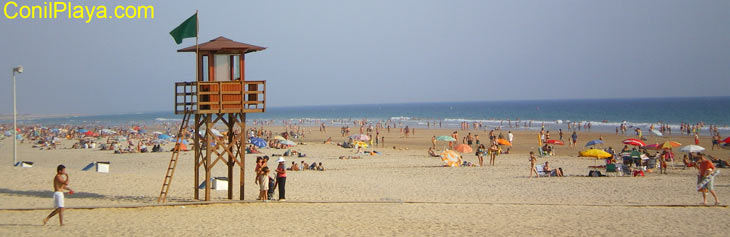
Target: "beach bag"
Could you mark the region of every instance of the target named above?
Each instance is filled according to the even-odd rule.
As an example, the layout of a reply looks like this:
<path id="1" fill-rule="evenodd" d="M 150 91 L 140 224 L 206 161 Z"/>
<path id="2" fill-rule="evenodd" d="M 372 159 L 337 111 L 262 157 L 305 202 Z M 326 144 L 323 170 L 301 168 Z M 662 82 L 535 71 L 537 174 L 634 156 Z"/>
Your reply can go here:
<path id="1" fill-rule="evenodd" d="M 268 200 L 272 200 L 272 197 L 274 194 L 275 180 L 271 177 L 269 175 L 268 180 L 269 178 L 269 189 L 267 190 L 268 196 Z"/>

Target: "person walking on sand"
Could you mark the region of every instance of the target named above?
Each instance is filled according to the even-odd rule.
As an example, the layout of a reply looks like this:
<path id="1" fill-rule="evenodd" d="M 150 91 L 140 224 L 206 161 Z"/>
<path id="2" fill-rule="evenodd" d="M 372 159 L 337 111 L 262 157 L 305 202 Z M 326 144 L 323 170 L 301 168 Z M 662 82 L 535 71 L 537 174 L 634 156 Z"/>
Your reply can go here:
<path id="1" fill-rule="evenodd" d="M 492 144 L 489 149 L 490 157 L 490 165 L 494 166 L 495 164 L 496 157 L 498 152 L 499 152 L 499 148 L 495 142 L 492 142 Z"/>
<path id="2" fill-rule="evenodd" d="M 435 144 L 436 146 L 436 136 L 432 136 L 431 143 L 432 141 L 432 147 L 431 147 L 432 149 L 436 149 Z"/>
<path id="3" fill-rule="evenodd" d="M 530 163 L 530 173 L 529 178 L 532 178 L 533 172 L 538 179 L 539 177 L 539 176 L 536 169 L 537 158 L 535 156 L 533 150 L 532 152 L 531 150 L 529 159 Z"/>
<path id="4" fill-rule="evenodd" d="M 276 180 L 275 187 L 277 187 L 279 192 L 279 201 L 286 201 L 285 194 L 286 174 L 285 159 L 282 157 L 278 157 L 280 158 L 276 161 L 278 162 L 278 166 L 276 170 L 277 175 L 276 176 Z"/>
<path id="5" fill-rule="evenodd" d="M 512 132 L 511 134 L 511 131 L 508 131 L 508 140 L 510 143 L 511 144 L 512 144 L 514 136 Z"/>
<path id="6" fill-rule="evenodd" d="M 713 196 L 715 200 L 715 205 L 719 205 L 718 197 L 714 189 L 714 173 L 715 167 L 713 163 L 709 160 L 707 160 L 703 154 L 698 154 L 699 159 L 697 162 L 691 163 L 688 158 L 684 157 L 684 162 L 687 167 L 697 167 L 699 172 L 697 179 L 698 189 L 697 191 L 702 193 L 703 201 L 702 205 L 707 205 L 707 192 L 710 192 Z"/>
<path id="7" fill-rule="evenodd" d="M 578 136 L 576 132 L 574 130 L 571 136 L 572 141 L 571 146 L 575 147 L 576 145 Z"/>
<path id="8" fill-rule="evenodd" d="M 44 226 L 49 220 L 51 218 L 57 214 L 59 215 L 59 222 L 61 226 L 63 226 L 64 198 L 63 190 L 68 190 L 69 194 L 73 194 L 74 191 L 68 186 L 69 182 L 69 177 L 65 170 L 66 166 L 60 164 L 57 168 L 57 173 L 53 180 L 54 192 L 53 196 L 54 202 L 54 209 L 47 217 L 43 219 Z"/>

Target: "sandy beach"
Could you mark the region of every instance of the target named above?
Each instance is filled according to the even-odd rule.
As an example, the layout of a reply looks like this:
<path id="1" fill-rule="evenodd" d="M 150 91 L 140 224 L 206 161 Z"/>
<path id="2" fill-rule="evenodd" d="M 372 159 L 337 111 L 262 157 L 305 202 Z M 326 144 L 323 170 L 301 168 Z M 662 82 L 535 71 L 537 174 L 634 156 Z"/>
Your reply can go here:
<path id="1" fill-rule="evenodd" d="M 123 206 L 143 206 L 155 204 L 171 153 L 114 154 L 110 151 L 66 149 L 73 142 L 64 140 L 58 150 L 39 150 L 26 143 L 19 145 L 19 159 L 36 162 L 32 168 L 1 167 L 0 205 L 0 234 L 46 235 L 51 234 L 74 235 L 197 235 L 211 233 L 217 235 L 287 234 L 293 235 L 481 235 L 488 233 L 503 235 L 692 235 L 699 233 L 722 237 L 730 224 L 726 206 L 705 207 L 698 205 L 702 197 L 694 190 L 697 171 L 693 168 L 682 168 L 680 162 L 666 174 L 648 173 L 646 177 L 584 177 L 598 161 L 591 158 L 578 158 L 577 153 L 585 142 L 603 136 L 607 147 L 622 148 L 621 141 L 626 137 L 609 133 L 579 132 L 579 148 L 560 146 L 553 157 L 537 159 L 541 163 L 549 160 L 553 168 L 561 167 L 568 177 L 528 178 L 529 165 L 527 152 L 537 150 L 537 131 L 516 130 L 512 153 L 498 156 L 496 166 L 476 167 L 443 167 L 441 159 L 429 157 L 426 152 L 432 135 L 449 135 L 453 130 L 417 129 L 415 135 L 405 139 L 395 130 L 385 134 L 386 145 L 373 148 L 382 155 L 361 155 L 362 159 L 339 159 L 340 156 L 354 156 L 355 150 L 321 143 L 330 136 L 336 143 L 344 140 L 336 127 L 323 134 L 314 127 L 294 150 L 307 154 L 306 158 L 286 157 L 287 162 L 322 162 L 327 170 L 288 172 L 287 203 L 255 201 L 259 187 L 253 183 L 254 154 L 247 155 L 245 199 L 249 202 L 205 205 L 193 205 L 193 152 L 182 152 L 169 197 L 170 203 L 181 205 L 161 207 L 113 208 Z M 66 164 L 76 194 L 67 196 L 66 226 L 59 229 L 57 219 L 52 219 L 48 226 L 41 226 L 41 220 L 51 209 L 52 180 L 57 164 Z M 723 174 L 716 179 L 716 189 L 723 205 L 730 195 L 730 176 Z M 111 161 L 110 173 L 80 170 L 88 164 L 97 161 Z M 4 139 L 0 148 L 0 154 L 12 154 L 12 140 Z M 212 201 L 226 201 L 226 191 L 212 191 Z M 692 143 L 690 136 L 668 137 L 685 145 Z M 714 150 L 706 153 L 726 159 L 728 150 Z M 459 131 L 459 137 L 471 132 L 487 138 L 486 131 Z M 262 149 L 265 154 L 281 154 L 284 150 Z M 214 173 L 225 177 L 225 166 L 218 166 Z M 703 137 L 700 146 L 711 147 L 709 137 Z M 476 157 L 472 154 L 463 154 L 466 161 L 476 162 Z M 271 127 L 274 132 L 283 132 L 283 127 Z M 438 150 L 446 145 L 442 142 L 437 144 Z M 94 207 L 90 209 L 74 209 L 74 207 Z"/>

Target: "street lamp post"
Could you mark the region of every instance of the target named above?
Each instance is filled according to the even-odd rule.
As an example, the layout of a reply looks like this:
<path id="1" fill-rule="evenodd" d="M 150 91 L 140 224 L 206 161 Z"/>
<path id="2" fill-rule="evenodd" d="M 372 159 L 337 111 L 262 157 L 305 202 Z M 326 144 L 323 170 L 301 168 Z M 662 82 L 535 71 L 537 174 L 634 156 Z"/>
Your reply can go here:
<path id="1" fill-rule="evenodd" d="M 14 166 L 17 162 L 17 119 L 16 98 L 16 81 L 15 76 L 17 72 L 19 74 L 23 72 L 23 67 L 20 65 L 14 68 L 13 69 L 13 122 L 14 127 L 13 134 L 13 164 Z"/>

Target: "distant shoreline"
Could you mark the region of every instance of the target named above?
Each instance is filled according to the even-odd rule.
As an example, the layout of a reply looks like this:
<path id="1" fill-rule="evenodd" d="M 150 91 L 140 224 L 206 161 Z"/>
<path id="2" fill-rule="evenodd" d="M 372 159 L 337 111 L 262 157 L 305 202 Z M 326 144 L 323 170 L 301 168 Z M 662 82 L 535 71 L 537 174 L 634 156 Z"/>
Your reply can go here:
<path id="1" fill-rule="evenodd" d="M 18 114 L 17 117 L 18 120 L 27 120 L 38 119 L 59 118 L 70 117 L 91 116 L 88 114 Z M 0 121 L 6 120 L 10 120 L 14 119 L 12 114 L 9 115 L 3 114 L 1 115 L 0 116 Z"/>

